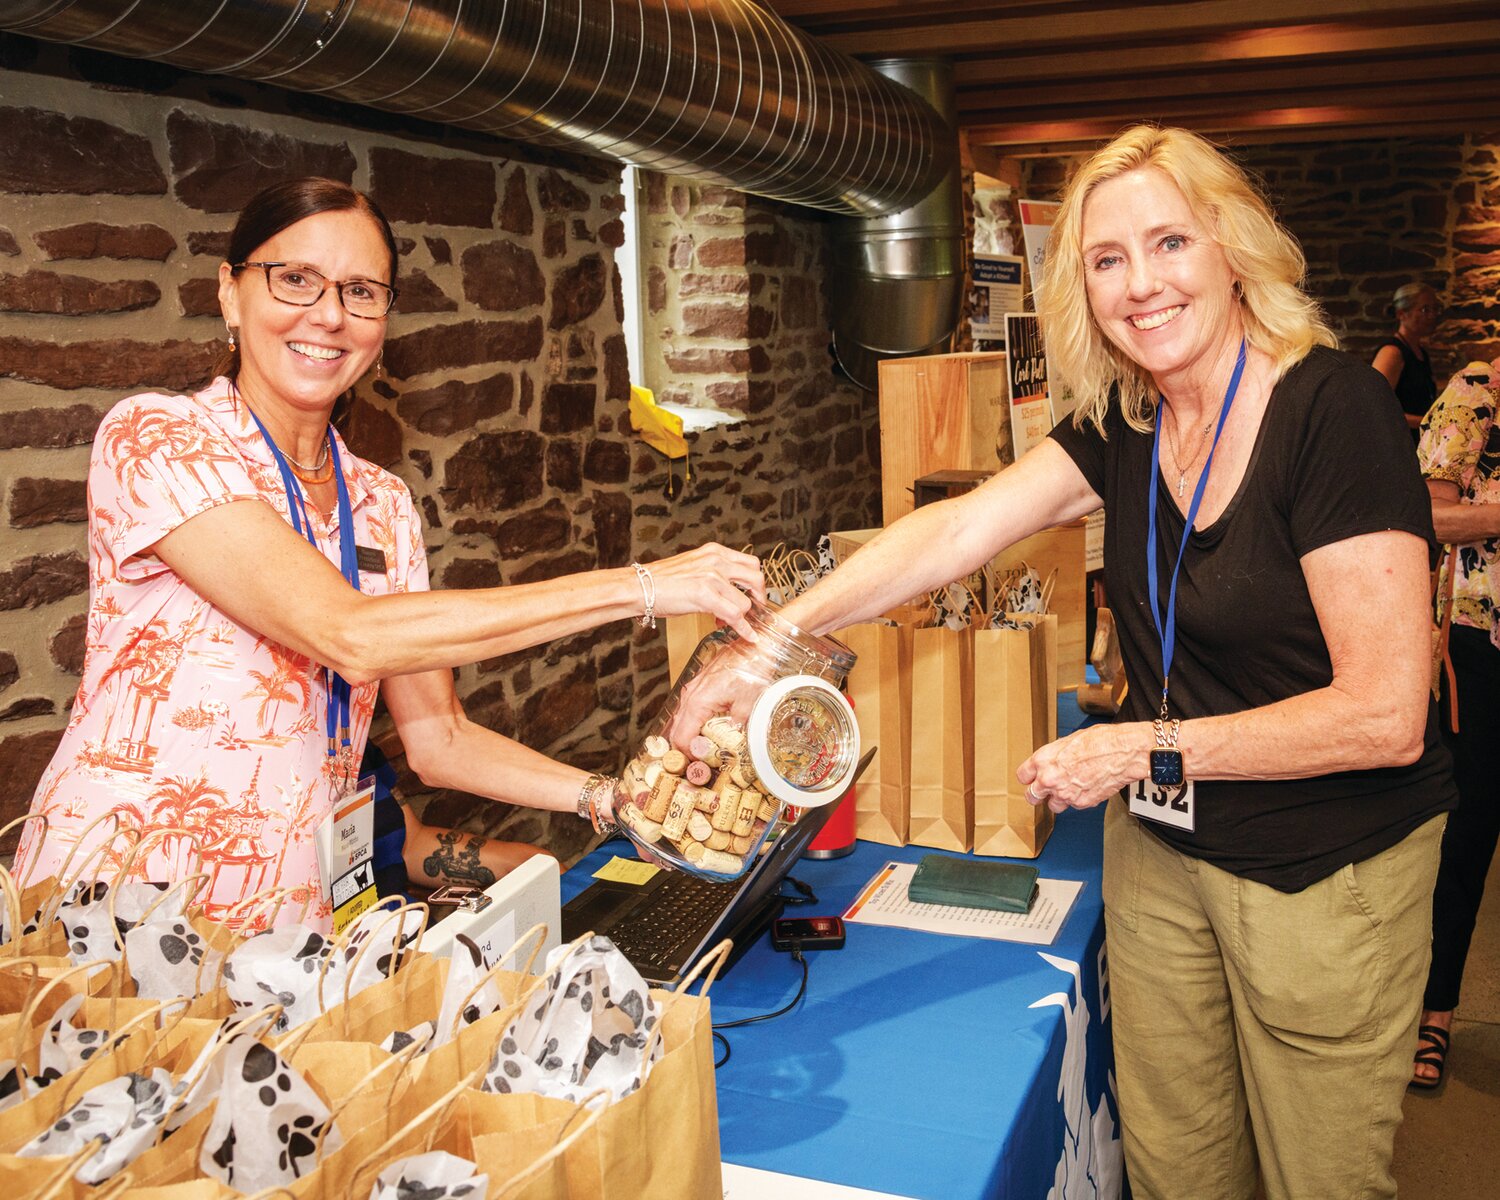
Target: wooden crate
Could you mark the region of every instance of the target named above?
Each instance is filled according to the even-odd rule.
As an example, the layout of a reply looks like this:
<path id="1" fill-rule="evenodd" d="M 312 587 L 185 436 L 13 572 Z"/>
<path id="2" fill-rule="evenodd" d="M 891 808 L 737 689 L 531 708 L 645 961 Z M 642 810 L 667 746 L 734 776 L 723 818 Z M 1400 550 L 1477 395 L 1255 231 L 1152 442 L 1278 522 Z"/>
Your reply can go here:
<path id="1" fill-rule="evenodd" d="M 964 353 L 886 360 L 879 365 L 879 392 L 882 471 L 882 520 L 887 526 L 914 509 L 912 490 L 915 479 L 943 469 L 998 470 L 1012 461 L 1009 423 L 1006 419 L 1006 356 L 1002 353 Z"/>

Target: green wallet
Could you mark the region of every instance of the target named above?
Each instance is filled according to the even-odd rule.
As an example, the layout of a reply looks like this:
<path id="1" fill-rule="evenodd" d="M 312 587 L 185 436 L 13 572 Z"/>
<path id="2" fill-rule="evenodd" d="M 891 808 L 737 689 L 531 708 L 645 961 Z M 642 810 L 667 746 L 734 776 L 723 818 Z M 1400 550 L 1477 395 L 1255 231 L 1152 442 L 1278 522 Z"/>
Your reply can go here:
<path id="1" fill-rule="evenodd" d="M 1028 913 L 1037 896 L 1039 872 L 1036 867 L 1004 862 L 986 862 L 928 854 L 919 863 L 908 888 L 908 896 L 913 902 L 985 909 L 1016 913 Z"/>

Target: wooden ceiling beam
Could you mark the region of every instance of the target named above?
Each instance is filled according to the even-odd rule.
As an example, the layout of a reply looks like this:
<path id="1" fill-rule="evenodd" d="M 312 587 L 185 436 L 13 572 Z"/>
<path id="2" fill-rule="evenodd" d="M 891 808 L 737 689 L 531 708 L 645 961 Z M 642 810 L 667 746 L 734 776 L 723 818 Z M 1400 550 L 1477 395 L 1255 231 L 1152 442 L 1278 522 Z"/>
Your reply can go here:
<path id="1" fill-rule="evenodd" d="M 1500 49 L 1499 42 L 1464 54 L 1387 56 L 1304 65 L 1268 66 L 1241 65 L 1188 72 L 1140 72 L 1111 76 L 1095 76 L 1077 80 L 1006 82 L 994 86 L 960 89 L 955 96 L 959 112 L 1032 105 L 1084 103 L 1130 95 L 1139 98 L 1145 90 L 1156 97 L 1230 93 L 1241 94 L 1291 89 L 1322 88 L 1383 84 L 1395 88 L 1404 84 L 1447 79 L 1496 80 Z"/>
<path id="2" fill-rule="evenodd" d="M 917 23 L 899 21 L 886 28 L 843 33 L 822 31 L 819 40 L 847 54 L 967 54 L 982 46 L 1018 53 L 1041 49 L 1060 49 L 1085 43 L 1171 38 L 1182 39 L 1305 23 L 1309 14 L 1306 0 L 1260 0 L 1251 6 L 1240 0 L 1191 0 L 1169 6 L 1109 4 L 1062 18 L 1052 15 L 1013 15 L 944 22 L 931 15 Z M 1369 24 L 1387 20 L 1410 25 L 1418 18 L 1434 21 L 1493 14 L 1495 0 L 1320 0 L 1317 15 L 1327 21 L 1345 20 Z"/>
<path id="3" fill-rule="evenodd" d="M 1085 80 L 1091 77 L 1158 71 L 1199 69 L 1218 64 L 1244 65 L 1255 61 L 1280 60 L 1316 70 L 1324 58 L 1360 54 L 1392 54 L 1429 55 L 1500 43 L 1500 19 L 1391 25 L 1386 27 L 1359 27 L 1322 24 L 1284 27 L 1201 40 L 1173 37 L 1161 44 L 1098 49 L 1083 45 L 1058 53 L 985 55 L 955 61 L 955 82 L 960 89 L 987 84 L 999 78 L 1011 82 L 1051 80 Z"/>

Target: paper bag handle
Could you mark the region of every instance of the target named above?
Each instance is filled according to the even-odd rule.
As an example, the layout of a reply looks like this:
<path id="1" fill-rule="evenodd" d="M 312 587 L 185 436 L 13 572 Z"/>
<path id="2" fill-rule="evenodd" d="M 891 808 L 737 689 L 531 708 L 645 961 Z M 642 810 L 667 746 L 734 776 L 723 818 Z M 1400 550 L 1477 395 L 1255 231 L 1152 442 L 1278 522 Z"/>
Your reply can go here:
<path id="1" fill-rule="evenodd" d="M 369 1189 L 360 1190 L 359 1177 L 373 1165 L 378 1167 L 389 1155 L 396 1142 L 409 1134 L 430 1126 L 434 1137 L 446 1118 L 447 1112 L 467 1090 L 475 1085 L 489 1067 L 486 1059 L 474 1070 L 468 1073 L 451 1089 L 392 1133 L 356 1165 L 349 1178 L 351 1196 L 368 1195 Z"/>
<path id="2" fill-rule="evenodd" d="M 490 1200 L 501 1200 L 510 1195 L 520 1186 L 529 1182 L 564 1153 L 599 1121 L 608 1103 L 609 1089 L 600 1089 L 579 1100 L 577 1110 L 567 1117 L 560 1129 L 558 1141 L 549 1150 L 539 1157 L 529 1166 L 506 1182 L 498 1192 L 492 1192 Z M 580 1113 L 584 1114 L 584 1119 L 569 1133 L 569 1127 Z M 596 1108 L 589 1107 L 592 1101 L 602 1096 L 605 1101 Z"/>
<path id="3" fill-rule="evenodd" d="M 38 910 L 39 928 L 57 919 L 57 914 L 72 887 L 81 880 L 91 861 L 97 859 L 99 864 L 93 879 L 97 883 L 107 850 L 113 841 L 123 833 L 127 838 L 139 835 L 137 829 L 121 825 L 118 812 L 112 810 L 89 822 L 80 833 L 78 839 L 69 850 L 58 870 L 53 890 Z M 113 830 L 83 854 L 76 875 L 70 876 L 68 872 L 75 856 L 93 831 L 106 821 L 113 821 Z"/>
<path id="4" fill-rule="evenodd" d="M 478 994 L 505 966 L 506 961 L 533 935 L 538 935 L 523 973 L 528 974 L 547 936 L 548 928 L 545 923 L 537 923 L 528 930 L 503 954 L 497 960 L 495 964 L 483 973 L 479 979 L 464 996 L 457 1007 L 451 1028 L 446 1033 L 451 1038 L 457 1031 L 459 1022 L 465 1009 Z M 534 989 L 534 984 L 525 990 L 528 997 Z"/>
<path id="5" fill-rule="evenodd" d="M 0 826 L 0 843 L 6 835 L 14 829 L 33 821 L 39 821 L 41 825 L 41 837 L 44 841 L 50 826 L 50 822 L 45 812 L 28 812 Z M 31 869 L 35 864 L 36 856 L 33 855 L 25 876 L 17 885 L 18 892 L 24 892 L 29 885 Z"/>
<path id="6" fill-rule="evenodd" d="M 376 944 L 380 944 L 376 931 L 381 930 L 393 917 L 398 918 L 391 944 L 392 962 L 386 979 L 398 973 L 407 956 L 405 948 L 401 944 L 405 913 L 414 911 L 421 915 L 416 932 L 410 943 L 411 954 L 418 952 L 427 928 L 430 912 L 429 906 L 421 902 L 407 902 L 389 909 L 371 910 L 382 915 L 377 919 L 372 916 L 368 926 L 372 931 L 368 940 L 356 953 L 345 974 L 343 985 L 343 1002 L 346 1006 L 350 999 L 349 986 L 364 958 Z M 346 948 L 357 930 L 366 924 L 364 914 L 348 927 L 344 936 L 335 940 L 318 974 L 317 994 L 320 1012 L 327 1012 L 327 1006 L 324 996 L 324 981 L 336 955 Z"/>
<path id="7" fill-rule="evenodd" d="M 326 1138 L 335 1125 L 337 1119 L 354 1099 L 373 1083 L 376 1078 L 394 1064 L 399 1065 L 398 1076 L 408 1068 L 415 1057 L 424 1051 L 432 1039 L 417 1040 L 400 1051 L 392 1054 L 384 1061 L 379 1063 L 362 1077 L 336 1106 L 331 1106 L 328 1120 L 324 1123 L 316 1141 L 313 1162 L 321 1162 Z M 282 1054 L 289 1060 L 296 1050 Z"/>

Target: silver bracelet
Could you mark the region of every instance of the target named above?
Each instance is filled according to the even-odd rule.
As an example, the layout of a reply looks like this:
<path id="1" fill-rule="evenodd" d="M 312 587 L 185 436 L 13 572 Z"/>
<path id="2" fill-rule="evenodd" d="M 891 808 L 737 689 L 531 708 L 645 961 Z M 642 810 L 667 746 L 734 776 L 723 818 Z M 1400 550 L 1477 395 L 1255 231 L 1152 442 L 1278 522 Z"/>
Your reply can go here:
<path id="1" fill-rule="evenodd" d="M 636 573 L 642 590 L 644 602 L 644 611 L 639 621 L 642 628 L 656 629 L 656 621 L 654 611 L 656 596 L 654 580 L 648 568 L 639 562 L 632 562 L 632 566 Z"/>

